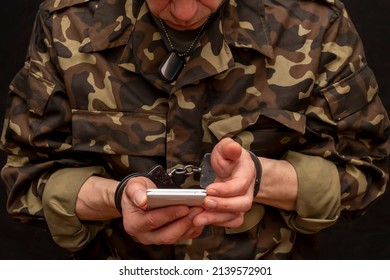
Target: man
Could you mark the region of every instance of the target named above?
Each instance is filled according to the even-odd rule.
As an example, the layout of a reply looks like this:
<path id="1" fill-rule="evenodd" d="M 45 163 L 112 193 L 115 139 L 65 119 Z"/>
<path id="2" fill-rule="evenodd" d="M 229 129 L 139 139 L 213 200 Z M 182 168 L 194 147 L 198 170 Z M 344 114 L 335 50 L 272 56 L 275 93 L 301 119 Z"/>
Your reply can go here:
<path id="1" fill-rule="evenodd" d="M 8 212 L 21 219 L 45 219 L 54 241 L 85 259 L 103 257 L 153 259 L 225 259 L 300 258 L 300 237 L 315 234 L 335 223 L 340 215 L 355 216 L 363 212 L 384 190 L 388 176 L 385 158 L 389 153 L 389 120 L 377 94 L 378 89 L 374 76 L 366 64 L 361 43 L 340 1 L 252 1 L 192 0 L 101 1 L 44 1 L 39 12 L 25 68 L 20 71 L 12 83 L 7 116 L 1 145 L 8 154 L 8 162 L 1 173 L 9 191 Z M 206 187 L 207 196 L 202 207 L 172 206 L 148 210 L 146 190 L 157 187 L 161 182 L 147 172 L 157 165 L 163 166 L 173 181 L 172 185 L 183 188 Z M 206 153 L 211 153 L 210 164 L 203 158 Z M 210 177 L 206 185 L 202 176 Z"/>

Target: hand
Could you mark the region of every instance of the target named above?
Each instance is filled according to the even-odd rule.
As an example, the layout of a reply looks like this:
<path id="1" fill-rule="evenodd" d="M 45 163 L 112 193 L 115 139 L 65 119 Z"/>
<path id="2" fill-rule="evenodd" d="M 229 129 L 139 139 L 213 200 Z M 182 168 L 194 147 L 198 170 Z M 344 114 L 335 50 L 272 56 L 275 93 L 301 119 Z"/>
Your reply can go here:
<path id="1" fill-rule="evenodd" d="M 146 195 L 146 190 L 150 188 L 156 188 L 152 181 L 144 177 L 136 177 L 129 180 L 122 196 L 122 211 L 123 223 L 125 231 L 143 244 L 147 245 L 154 244 L 172 244 L 180 240 L 194 238 L 200 235 L 203 230 L 203 226 L 193 226 L 193 218 L 204 210 L 199 207 L 194 207 L 190 208 L 182 205 L 165 207 L 146 211 L 147 202 Z"/>
<path id="2" fill-rule="evenodd" d="M 194 219 L 194 225 L 199 226 L 211 225 L 229 227 L 239 227 L 244 221 L 244 213 L 251 209 L 253 201 L 254 184 L 256 173 L 255 167 L 249 153 L 237 143 L 231 139 L 227 138 L 220 141 L 214 148 L 211 155 L 211 164 L 216 174 L 216 179 L 214 183 L 210 184 L 207 188 L 207 196 L 204 203 L 204 211 L 197 215 Z"/>

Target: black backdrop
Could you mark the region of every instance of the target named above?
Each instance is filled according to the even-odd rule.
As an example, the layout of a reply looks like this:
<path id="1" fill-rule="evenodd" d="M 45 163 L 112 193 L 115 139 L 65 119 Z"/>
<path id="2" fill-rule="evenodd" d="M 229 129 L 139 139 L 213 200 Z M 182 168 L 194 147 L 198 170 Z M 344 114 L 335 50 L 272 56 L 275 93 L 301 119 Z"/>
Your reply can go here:
<path id="1" fill-rule="evenodd" d="M 351 221 L 339 221 L 336 225 L 322 233 L 319 258 L 324 259 L 390 259 L 390 185 L 389 190 L 362 218 Z M 390 22 L 388 13 L 390 6 L 390 2 L 381 0 L 344 0 L 349 12 L 361 36 L 365 46 L 368 62 L 376 74 L 380 86 L 382 99 L 386 106 L 390 110 L 390 81 L 387 76 L 390 72 L 389 60 L 390 42 Z M 0 35 L 2 39 L 0 45 L 0 130 L 3 121 L 8 85 L 18 69 L 23 66 L 23 62 L 36 10 L 41 0 L 2 0 L 0 14 Z M 5 211 L 5 194 L 3 186 L 0 186 L 0 259 L 65 259 L 67 254 L 53 243 L 48 233 L 40 229 L 21 224 L 8 216 Z M 4 164 L 5 158 L 4 154 L 0 152 L 0 167 Z"/>

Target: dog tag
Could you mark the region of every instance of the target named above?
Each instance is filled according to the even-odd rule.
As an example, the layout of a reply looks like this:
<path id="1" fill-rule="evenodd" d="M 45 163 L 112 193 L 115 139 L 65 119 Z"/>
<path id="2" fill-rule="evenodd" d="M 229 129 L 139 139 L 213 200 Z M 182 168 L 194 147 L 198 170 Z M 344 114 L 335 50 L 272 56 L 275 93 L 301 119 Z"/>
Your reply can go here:
<path id="1" fill-rule="evenodd" d="M 160 75 L 167 81 L 170 82 L 174 81 L 181 72 L 185 64 L 185 60 L 179 56 L 178 52 L 171 51 L 164 61 L 162 63 L 159 68 Z"/>

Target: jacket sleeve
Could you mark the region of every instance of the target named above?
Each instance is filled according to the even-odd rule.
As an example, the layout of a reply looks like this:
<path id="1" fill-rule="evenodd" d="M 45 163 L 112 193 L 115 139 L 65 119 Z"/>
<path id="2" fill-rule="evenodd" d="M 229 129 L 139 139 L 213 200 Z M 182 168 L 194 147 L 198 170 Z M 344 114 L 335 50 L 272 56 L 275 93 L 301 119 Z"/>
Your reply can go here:
<path id="1" fill-rule="evenodd" d="M 1 172 L 2 178 L 6 186 L 8 195 L 7 210 L 11 215 L 22 220 L 42 221 L 45 226 L 47 222 L 55 241 L 59 241 L 60 245 L 72 250 L 85 245 L 96 233 L 102 225 L 82 225 L 74 213 L 74 206 L 78 192 L 83 182 L 90 176 L 95 175 L 106 176 L 104 164 L 92 156 L 73 151 L 72 147 L 71 126 L 71 112 L 68 98 L 65 92 L 61 76 L 56 66 L 56 55 L 52 47 L 54 43 L 49 30 L 45 23 L 47 16 L 44 12 L 40 11 L 37 16 L 24 66 L 12 81 L 8 98 L 8 105 L 1 140 L 1 147 L 8 155 L 7 162 Z M 72 244 L 63 238 L 67 235 L 79 238 L 78 245 Z"/>
<path id="2" fill-rule="evenodd" d="M 323 38 L 319 74 L 312 95 L 311 103 L 305 113 L 307 120 L 307 130 L 298 150 L 288 153 L 286 158 L 294 167 L 298 173 L 299 189 L 297 204 L 297 211 L 293 213 L 284 213 L 285 221 L 293 228 L 304 233 L 314 233 L 335 223 L 339 217 L 355 217 L 361 215 L 378 197 L 384 193 L 388 176 L 388 166 L 386 160 L 390 150 L 389 135 L 390 131 L 388 115 L 378 96 L 378 86 L 373 73 L 367 65 L 361 41 L 343 6 L 336 14 Z"/>

